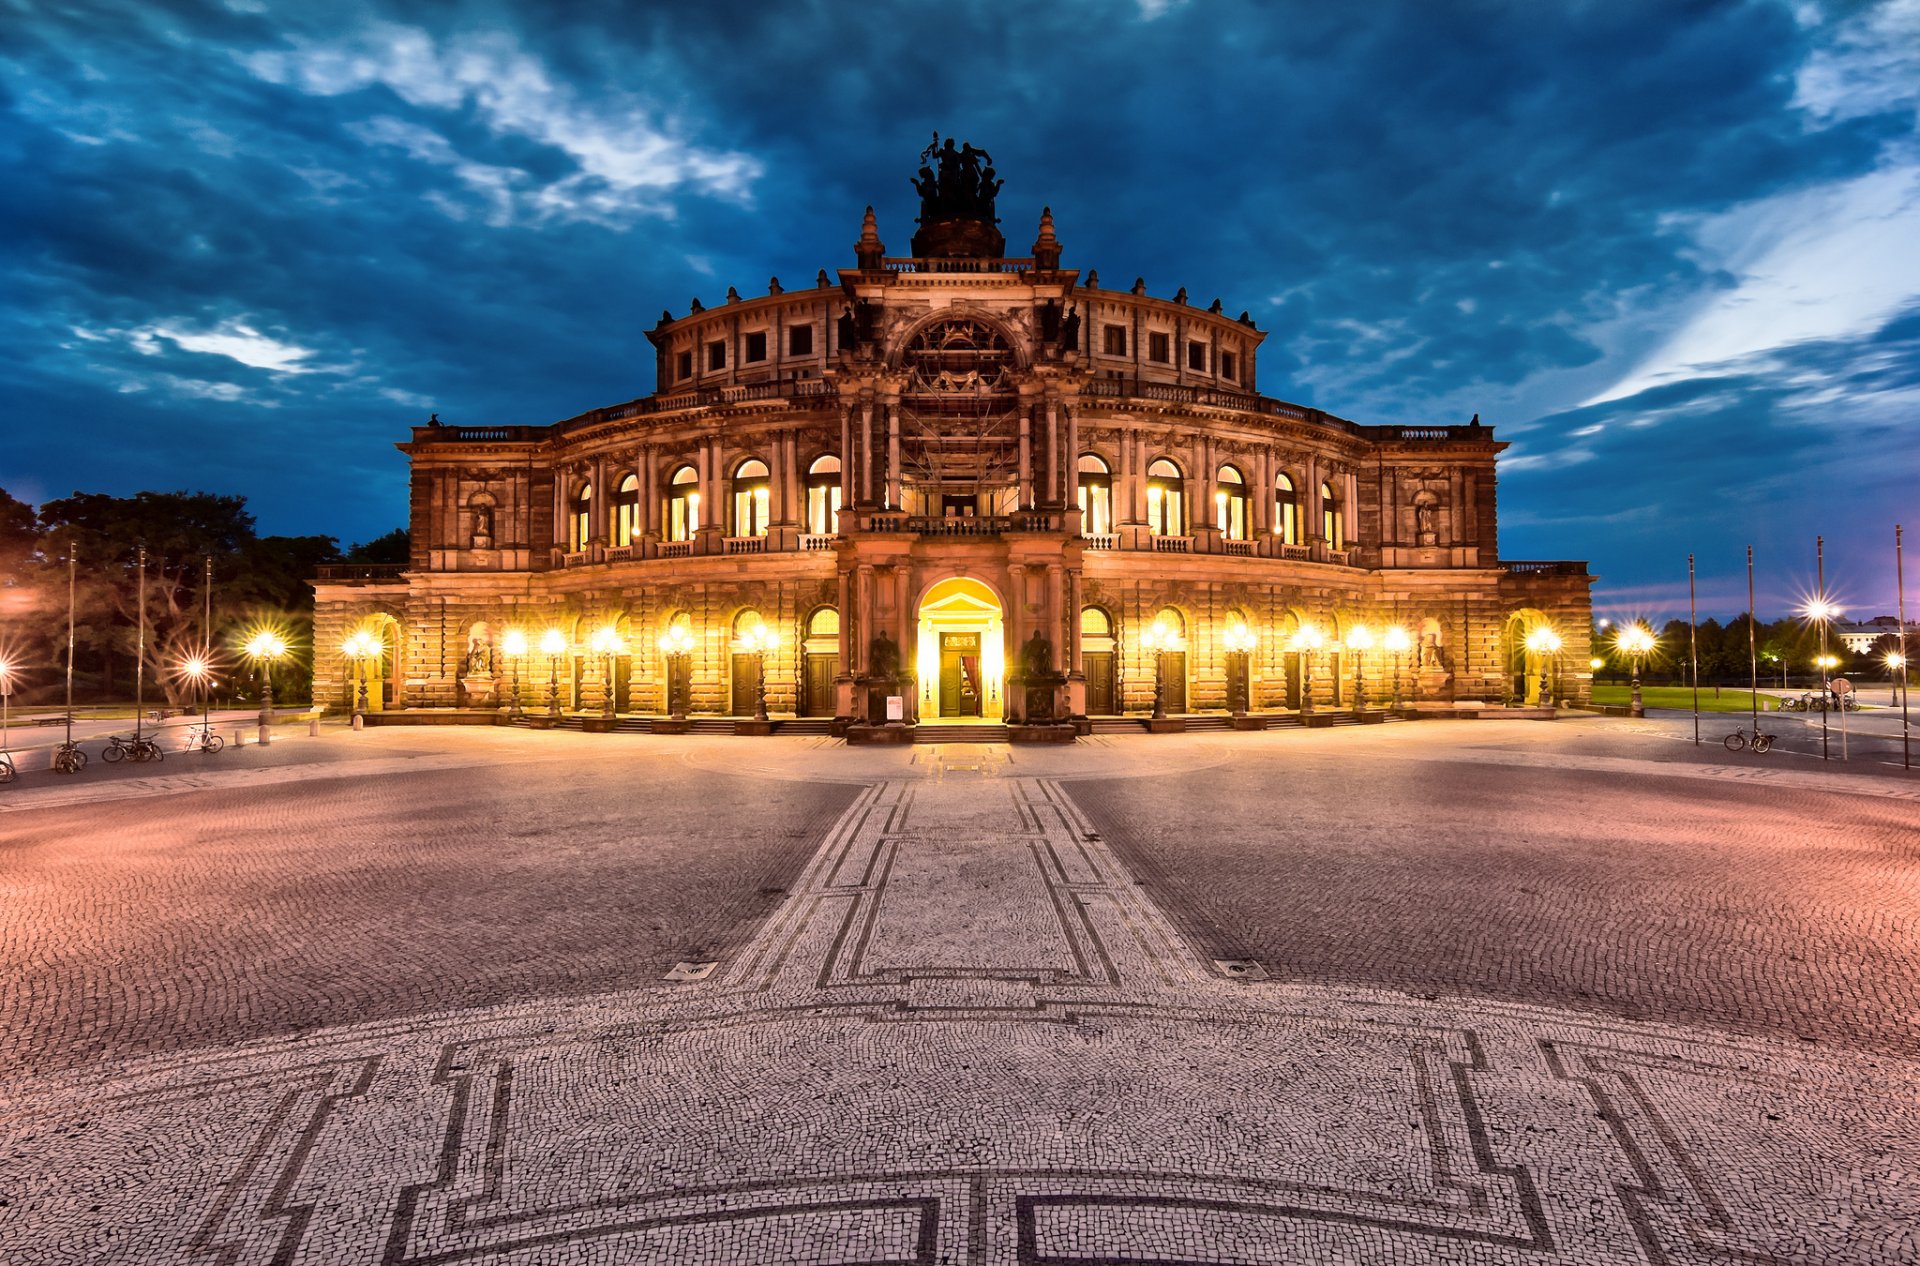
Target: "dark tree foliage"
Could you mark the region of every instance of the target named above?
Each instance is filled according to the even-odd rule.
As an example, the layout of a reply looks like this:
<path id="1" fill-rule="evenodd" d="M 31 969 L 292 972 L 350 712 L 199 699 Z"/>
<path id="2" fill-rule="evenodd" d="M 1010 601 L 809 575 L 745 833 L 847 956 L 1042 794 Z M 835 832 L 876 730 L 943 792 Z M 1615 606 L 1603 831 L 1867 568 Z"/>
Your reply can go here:
<path id="1" fill-rule="evenodd" d="M 350 563 L 379 564 L 406 564 L 410 562 L 410 534 L 403 526 L 365 542 L 352 545 L 343 560 Z"/>

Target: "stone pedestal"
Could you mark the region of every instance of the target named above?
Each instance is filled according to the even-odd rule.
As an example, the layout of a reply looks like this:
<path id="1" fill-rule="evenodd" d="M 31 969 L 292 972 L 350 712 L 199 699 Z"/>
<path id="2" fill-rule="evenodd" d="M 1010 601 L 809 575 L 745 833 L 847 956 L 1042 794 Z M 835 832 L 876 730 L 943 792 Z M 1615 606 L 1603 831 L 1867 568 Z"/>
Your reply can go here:
<path id="1" fill-rule="evenodd" d="M 1148 733 L 1183 733 L 1187 729 L 1185 718 L 1179 717 L 1147 718 L 1146 726 Z"/>
<path id="2" fill-rule="evenodd" d="M 593 716 L 582 719 L 582 727 L 585 732 L 592 733 L 612 733 L 616 727 L 616 718 L 605 716 Z"/>
<path id="3" fill-rule="evenodd" d="M 911 744 L 915 741 L 916 727 L 902 724 L 890 724 L 876 725 L 855 723 L 847 727 L 845 737 L 848 744 Z"/>
<path id="4" fill-rule="evenodd" d="M 1077 741 L 1078 729 L 1071 723 L 1053 724 L 1024 724 L 1007 726 L 1010 743 L 1071 743 Z"/>
<path id="5" fill-rule="evenodd" d="M 690 732 L 690 721 L 685 718 L 657 717 L 651 720 L 650 727 L 653 734 L 681 735 Z"/>
<path id="6" fill-rule="evenodd" d="M 774 731 L 774 723 L 770 720 L 749 719 L 736 720 L 734 724 L 734 735 L 739 736 L 770 736 Z"/>
<path id="7" fill-rule="evenodd" d="M 490 673 L 470 673 L 460 683 L 461 706 L 473 708 L 497 706 L 500 702 L 496 678 Z"/>
<path id="8" fill-rule="evenodd" d="M 1267 718 L 1263 716 L 1247 715 L 1237 715 L 1231 718 L 1231 727 L 1236 731 L 1264 731 L 1268 726 Z"/>

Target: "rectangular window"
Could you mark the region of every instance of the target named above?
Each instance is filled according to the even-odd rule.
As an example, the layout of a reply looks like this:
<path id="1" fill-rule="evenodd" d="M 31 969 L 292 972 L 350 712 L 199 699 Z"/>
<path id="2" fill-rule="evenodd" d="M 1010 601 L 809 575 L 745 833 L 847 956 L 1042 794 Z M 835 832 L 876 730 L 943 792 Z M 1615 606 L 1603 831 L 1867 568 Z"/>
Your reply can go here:
<path id="1" fill-rule="evenodd" d="M 746 334 L 744 340 L 744 361 L 748 363 L 761 362 L 767 360 L 767 335 L 765 331 L 754 331 Z"/>
<path id="2" fill-rule="evenodd" d="M 724 340 L 716 340 L 707 343 L 707 368 L 711 371 L 724 369 L 726 364 L 726 345 Z"/>
<path id="3" fill-rule="evenodd" d="M 1236 380 L 1236 358 L 1233 352 L 1221 352 L 1220 357 L 1220 373 L 1223 378 L 1229 380 Z"/>
<path id="4" fill-rule="evenodd" d="M 1153 331 L 1148 334 L 1148 359 L 1157 363 L 1168 364 L 1172 363 L 1171 338 L 1167 332 Z"/>
<path id="5" fill-rule="evenodd" d="M 1205 372 L 1208 364 L 1208 346 L 1203 342 L 1190 340 L 1187 349 L 1187 368 L 1192 371 Z"/>
<path id="6" fill-rule="evenodd" d="M 676 365 L 676 379 L 682 381 L 693 377 L 693 353 L 689 351 L 683 351 L 678 354 Z"/>
<path id="7" fill-rule="evenodd" d="M 1105 354 L 1113 356 L 1125 356 L 1127 352 L 1127 330 L 1125 326 L 1109 324 L 1103 327 L 1103 350 Z"/>
<path id="8" fill-rule="evenodd" d="M 813 348 L 813 327 L 809 325 L 797 325 L 789 328 L 788 335 L 788 351 L 790 355 L 799 356 L 811 355 Z"/>

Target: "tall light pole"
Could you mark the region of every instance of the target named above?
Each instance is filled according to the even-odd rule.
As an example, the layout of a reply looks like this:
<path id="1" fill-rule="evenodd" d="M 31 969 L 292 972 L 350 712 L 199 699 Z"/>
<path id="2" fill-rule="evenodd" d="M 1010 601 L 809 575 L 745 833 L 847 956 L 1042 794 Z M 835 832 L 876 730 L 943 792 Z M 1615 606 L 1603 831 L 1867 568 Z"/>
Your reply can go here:
<path id="1" fill-rule="evenodd" d="M 271 742 L 272 674 L 274 662 L 287 653 L 286 642 L 273 630 L 259 630 L 249 639 L 244 648 L 248 656 L 261 666 L 263 677 L 263 687 L 258 722 L 258 741 L 262 746 Z"/>
<path id="2" fill-rule="evenodd" d="M 138 631 L 136 645 L 136 723 L 134 740 L 137 745 L 143 737 L 144 703 L 144 648 L 146 628 L 145 596 L 146 592 L 146 548 L 142 545 L 137 548 L 137 566 L 138 574 L 137 597 Z"/>
<path id="3" fill-rule="evenodd" d="M 205 655 L 194 655 L 180 664 L 180 672 L 192 682 L 201 694 L 203 706 L 203 722 L 200 742 L 202 753 L 210 749 L 210 702 L 211 666 Z"/>
<path id="4" fill-rule="evenodd" d="M 1352 709 L 1356 717 L 1362 716 L 1365 708 L 1364 673 L 1364 655 L 1374 644 L 1371 630 L 1363 624 L 1356 624 L 1347 630 L 1344 641 L 1346 646 L 1354 652 L 1355 695 Z"/>
<path id="5" fill-rule="evenodd" d="M 1841 610 L 1825 596 L 1824 587 L 1823 538 L 1817 538 L 1819 565 L 1819 593 L 1803 607 L 1803 614 L 1819 626 L 1819 653 L 1815 664 L 1819 669 L 1822 700 L 1821 719 L 1823 760 L 1829 758 L 1829 732 L 1826 714 L 1831 702 L 1830 683 L 1831 671 L 1838 659 L 1828 654 L 1828 626 L 1842 614 Z"/>
<path id="6" fill-rule="evenodd" d="M 549 627 L 542 635 L 541 650 L 549 658 L 550 674 L 547 715 L 557 719 L 562 715 L 558 694 L 558 659 L 567 650 L 567 638 L 558 628 Z"/>
<path id="7" fill-rule="evenodd" d="M 658 640 L 667 668 L 667 708 L 671 719 L 677 721 L 685 719 L 686 707 L 684 680 L 694 643 L 693 637 L 685 626 L 674 624 Z"/>
<path id="8" fill-rule="evenodd" d="M 1638 622 L 1633 622 L 1619 629 L 1614 637 L 1617 648 L 1629 656 L 1631 661 L 1631 682 L 1630 717 L 1644 717 L 1640 677 L 1642 660 L 1656 646 L 1656 638 L 1646 626 Z"/>
<path id="9" fill-rule="evenodd" d="M 519 672 L 520 659 L 527 653 L 528 644 L 525 632 L 516 626 L 505 630 L 502 641 L 503 651 L 508 660 L 510 672 L 510 695 L 509 718 L 517 718 L 522 714 Z"/>
<path id="10" fill-rule="evenodd" d="M 1411 646 L 1411 639 L 1408 629 L 1399 625 L 1391 625 L 1384 631 L 1383 646 L 1393 657 L 1392 708 L 1397 711 L 1402 707 L 1401 682 L 1401 657 Z"/>
<path id="11" fill-rule="evenodd" d="M 1324 637 L 1318 628 L 1311 624 L 1302 624 L 1288 641 L 1289 649 L 1301 655 L 1302 679 L 1300 711 L 1303 715 L 1312 713 L 1313 708 L 1312 671 L 1312 657 L 1324 644 Z"/>
<path id="12" fill-rule="evenodd" d="M 1239 675 L 1240 693 L 1228 702 L 1234 716 L 1245 716 L 1250 709 L 1251 679 L 1251 655 L 1257 643 L 1257 637 L 1249 626 L 1238 621 L 1228 626 L 1223 637 L 1223 643 L 1228 655 L 1239 657 L 1241 670 Z"/>
<path id="13" fill-rule="evenodd" d="M 756 703 L 754 720 L 763 722 L 769 720 L 766 704 L 766 658 L 779 644 L 778 633 L 765 624 L 758 624 L 745 631 L 741 640 L 755 657 L 756 665 Z"/>
<path id="14" fill-rule="evenodd" d="M 1539 658 L 1540 667 L 1539 678 L 1539 699 L 1544 706 L 1552 706 L 1552 696 L 1549 689 L 1549 666 L 1554 660 L 1562 644 L 1561 638 L 1550 626 L 1540 625 L 1529 631 L 1524 643 L 1527 650 Z"/>
<path id="15" fill-rule="evenodd" d="M 605 673 L 603 680 L 603 715 L 610 719 L 615 716 L 616 706 L 614 678 L 615 662 L 617 656 L 626 652 L 626 643 L 620 638 L 616 629 L 611 626 L 605 626 L 595 631 L 590 640 L 591 649 L 602 657 Z"/>
<path id="16" fill-rule="evenodd" d="M 0 780 L 11 780 L 14 770 L 9 754 L 10 736 L 9 708 L 13 684 L 13 667 L 9 660 L 0 655 Z"/>

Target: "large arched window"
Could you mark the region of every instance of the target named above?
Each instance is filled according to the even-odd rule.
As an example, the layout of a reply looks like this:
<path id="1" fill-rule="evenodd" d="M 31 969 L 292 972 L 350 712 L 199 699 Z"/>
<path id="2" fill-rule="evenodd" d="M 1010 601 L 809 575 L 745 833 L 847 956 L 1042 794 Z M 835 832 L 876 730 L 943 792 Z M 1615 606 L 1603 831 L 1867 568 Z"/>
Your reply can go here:
<path id="1" fill-rule="evenodd" d="M 583 480 L 577 487 L 567 503 L 567 539 L 569 552 L 577 553 L 586 550 L 591 537 L 591 516 L 592 484 Z"/>
<path id="2" fill-rule="evenodd" d="M 842 502 L 841 464 L 837 455 L 827 454 L 815 459 L 808 468 L 806 487 L 807 505 L 807 533 L 815 535 L 833 535 L 838 533 L 838 517 Z"/>
<path id="3" fill-rule="evenodd" d="M 1283 473 L 1277 476 L 1275 494 L 1274 531 L 1282 543 L 1290 545 L 1299 545 L 1300 524 L 1298 494 L 1294 484 L 1289 476 Z"/>
<path id="4" fill-rule="evenodd" d="M 617 547 L 630 547 L 639 531 L 639 481 L 636 475 L 628 474 L 621 481 L 613 501 L 614 516 L 612 544 Z"/>
<path id="5" fill-rule="evenodd" d="M 1154 535 L 1181 536 L 1186 535 L 1186 518 L 1184 502 L 1184 483 L 1178 467 L 1165 458 L 1156 460 L 1149 466 L 1147 484 L 1147 508 L 1149 529 Z"/>
<path id="6" fill-rule="evenodd" d="M 1223 465 L 1219 471 L 1214 495 L 1216 524 L 1227 540 L 1248 541 L 1250 529 L 1249 498 L 1244 477 L 1238 469 L 1231 465 Z"/>
<path id="7" fill-rule="evenodd" d="M 1110 469 L 1105 461 L 1095 454 L 1082 454 L 1078 460 L 1078 505 L 1081 512 L 1081 530 L 1083 535 L 1103 537 L 1113 532 L 1112 500 L 1112 481 Z"/>
<path id="8" fill-rule="evenodd" d="M 692 540 L 700 525 L 700 494 L 698 490 L 698 474 L 692 465 L 683 465 L 673 472 L 669 480 L 669 492 L 664 509 L 664 538 L 670 542 L 684 542 Z"/>
<path id="9" fill-rule="evenodd" d="M 1336 497 L 1330 482 L 1323 482 L 1320 489 L 1322 502 L 1323 532 L 1328 548 L 1337 550 L 1345 548 L 1343 509 Z"/>
<path id="10" fill-rule="evenodd" d="M 736 469 L 733 477 L 732 534 L 736 537 L 755 537 L 768 535 L 770 502 L 770 481 L 768 467 L 759 459 L 748 459 Z"/>

